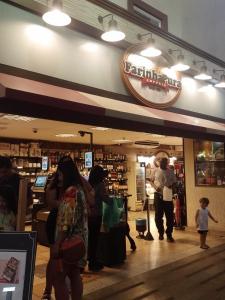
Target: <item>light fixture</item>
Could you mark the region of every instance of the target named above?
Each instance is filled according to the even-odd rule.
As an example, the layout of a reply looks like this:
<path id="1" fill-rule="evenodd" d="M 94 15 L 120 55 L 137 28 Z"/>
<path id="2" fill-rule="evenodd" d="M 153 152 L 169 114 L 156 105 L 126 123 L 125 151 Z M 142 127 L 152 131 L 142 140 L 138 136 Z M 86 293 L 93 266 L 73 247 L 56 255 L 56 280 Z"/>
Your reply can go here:
<path id="1" fill-rule="evenodd" d="M 94 130 L 103 131 L 109 130 L 109 128 L 103 127 L 94 127 L 90 129 Z"/>
<path id="2" fill-rule="evenodd" d="M 203 63 L 203 65 L 201 66 L 199 74 L 198 74 L 195 76 L 194 77 L 195 79 L 202 80 L 208 80 L 212 79 L 212 76 L 207 74 L 207 66 L 206 66 L 204 61 L 193 61 L 193 64 L 196 65 L 198 63 Z"/>
<path id="3" fill-rule="evenodd" d="M 124 143 L 128 143 L 132 141 L 124 138 L 121 139 L 118 139 L 112 140 L 113 142 L 121 144 Z"/>
<path id="4" fill-rule="evenodd" d="M 99 16 L 98 19 L 99 23 L 103 25 L 104 18 L 109 17 L 111 17 L 111 19 L 108 23 L 108 30 L 104 32 L 101 36 L 102 39 L 108 42 L 117 42 L 123 40 L 125 37 L 125 33 L 123 32 L 119 29 L 117 21 L 114 18 L 112 14 L 108 14 L 104 16 Z"/>
<path id="5" fill-rule="evenodd" d="M 70 138 L 78 136 L 77 135 L 70 133 L 64 133 L 60 134 L 56 134 L 56 137 L 65 138 Z"/>
<path id="6" fill-rule="evenodd" d="M 35 118 L 24 116 L 16 115 L 6 114 L 0 117 L 2 118 L 15 121 L 19 121 L 30 122 L 34 120 L 35 120 Z"/>
<path id="7" fill-rule="evenodd" d="M 190 66 L 184 63 L 184 55 L 183 55 L 181 50 L 178 49 L 176 50 L 169 49 L 168 52 L 170 54 L 172 54 L 174 52 L 179 52 L 181 53 L 177 56 L 176 63 L 175 65 L 171 66 L 171 69 L 175 71 L 181 71 L 179 72 L 185 71 L 191 68 L 190 67 Z"/>
<path id="8" fill-rule="evenodd" d="M 215 87 L 221 88 L 225 88 L 225 74 L 223 74 L 222 76 L 221 74 L 220 82 L 216 84 L 215 83 Z"/>
<path id="9" fill-rule="evenodd" d="M 223 72 L 223 73 L 220 78 L 220 83 L 219 81 L 216 85 L 215 83 L 215 87 L 221 88 L 225 88 L 225 71 L 223 70 L 215 70 L 214 68 L 213 72 L 214 74 L 218 72 Z"/>
<path id="10" fill-rule="evenodd" d="M 63 12 L 63 5 L 62 0 L 53 0 L 52 2 L 51 9 L 47 12 L 43 14 L 42 19 L 47 23 L 54 26 L 65 26 L 71 23 L 71 19 L 69 15 Z"/>
<path id="11" fill-rule="evenodd" d="M 142 40 L 143 37 L 149 35 L 150 35 L 150 37 L 147 41 L 147 48 L 146 48 L 140 52 L 141 55 L 147 57 L 156 57 L 161 55 L 163 53 L 159 49 L 155 47 L 155 41 L 152 37 L 152 33 L 148 32 L 150 33 L 142 34 L 138 34 L 137 36 L 138 40 Z"/>

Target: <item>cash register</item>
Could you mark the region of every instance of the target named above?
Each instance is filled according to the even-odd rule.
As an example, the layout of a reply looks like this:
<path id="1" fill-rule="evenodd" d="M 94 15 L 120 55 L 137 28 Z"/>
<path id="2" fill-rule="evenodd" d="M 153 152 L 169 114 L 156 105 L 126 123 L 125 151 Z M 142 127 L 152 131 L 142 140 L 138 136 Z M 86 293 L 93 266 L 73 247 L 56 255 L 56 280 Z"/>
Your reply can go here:
<path id="1" fill-rule="evenodd" d="M 33 196 L 33 200 L 32 221 L 32 230 L 38 232 L 38 240 L 40 243 L 42 239 L 43 241 L 43 233 L 45 236 L 45 223 L 49 212 L 45 198 L 45 192 L 48 181 L 48 175 L 37 175 L 36 179 L 32 188 Z M 46 240 L 45 238 L 44 236 L 44 240 Z M 45 244 L 45 242 L 41 244 Z"/>

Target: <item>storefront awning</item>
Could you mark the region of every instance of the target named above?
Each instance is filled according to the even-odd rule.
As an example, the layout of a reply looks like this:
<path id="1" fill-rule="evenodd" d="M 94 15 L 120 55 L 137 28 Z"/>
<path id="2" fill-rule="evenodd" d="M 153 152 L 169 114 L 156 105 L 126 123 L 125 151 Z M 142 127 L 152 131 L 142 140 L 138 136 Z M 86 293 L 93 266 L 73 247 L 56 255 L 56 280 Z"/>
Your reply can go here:
<path id="1" fill-rule="evenodd" d="M 111 99 L 74 90 L 54 85 L 10 75 L 2 73 L 0 73 L 0 111 L 3 112 L 20 114 L 38 117 L 71 122 L 80 122 L 88 124 L 106 125 L 111 127 L 129 130 L 152 132 L 158 132 L 171 135 L 190 137 L 208 138 L 218 137 L 220 140 L 225 138 L 225 123 L 220 123 L 163 110 L 159 110 L 139 105 Z"/>

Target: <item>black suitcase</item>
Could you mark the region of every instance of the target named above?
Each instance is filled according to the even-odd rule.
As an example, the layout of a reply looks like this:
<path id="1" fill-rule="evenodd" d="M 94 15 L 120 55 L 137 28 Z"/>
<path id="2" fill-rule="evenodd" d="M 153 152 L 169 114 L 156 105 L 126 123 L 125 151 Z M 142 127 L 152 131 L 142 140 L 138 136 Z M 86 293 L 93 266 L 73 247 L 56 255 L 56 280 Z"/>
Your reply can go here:
<path id="1" fill-rule="evenodd" d="M 122 224 L 111 228 L 109 232 L 102 232 L 100 236 L 98 252 L 98 256 L 99 260 L 100 261 L 106 266 L 112 267 L 113 266 L 118 265 L 123 263 L 126 258 L 126 238 L 125 236 L 126 228 L 125 224 Z"/>

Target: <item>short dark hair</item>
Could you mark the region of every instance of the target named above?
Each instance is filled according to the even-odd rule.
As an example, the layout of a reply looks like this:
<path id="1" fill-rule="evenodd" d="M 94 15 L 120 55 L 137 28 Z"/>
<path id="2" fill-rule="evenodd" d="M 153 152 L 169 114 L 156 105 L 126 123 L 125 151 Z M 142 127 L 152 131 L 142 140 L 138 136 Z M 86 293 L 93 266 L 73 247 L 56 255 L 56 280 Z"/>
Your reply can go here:
<path id="1" fill-rule="evenodd" d="M 201 197 L 203 198 L 200 198 L 199 202 L 203 204 L 204 204 L 208 205 L 209 203 L 209 199 L 205 197 Z"/>
<path id="2" fill-rule="evenodd" d="M 10 169 L 12 168 L 12 164 L 10 158 L 5 156 L 0 156 L 0 169 L 3 168 Z"/>
<path id="3" fill-rule="evenodd" d="M 168 163 L 168 159 L 164 157 L 160 160 L 160 167 L 162 170 L 166 170 L 167 168 Z"/>
<path id="4" fill-rule="evenodd" d="M 93 187 L 95 186 L 104 180 L 104 178 L 108 176 L 108 170 L 102 168 L 101 166 L 97 165 L 93 167 L 90 172 L 89 178 L 89 182 L 92 186 Z"/>

